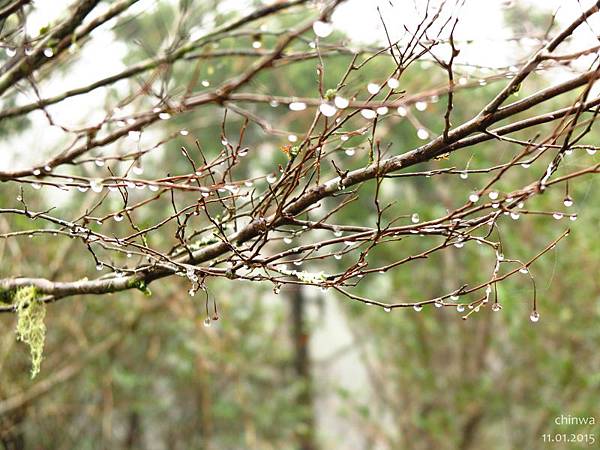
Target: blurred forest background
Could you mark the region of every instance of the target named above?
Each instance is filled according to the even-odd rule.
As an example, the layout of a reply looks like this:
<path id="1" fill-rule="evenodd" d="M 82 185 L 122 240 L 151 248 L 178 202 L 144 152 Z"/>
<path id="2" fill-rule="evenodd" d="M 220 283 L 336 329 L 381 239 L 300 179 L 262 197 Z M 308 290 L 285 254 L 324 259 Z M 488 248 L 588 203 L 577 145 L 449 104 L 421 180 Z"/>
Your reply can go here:
<path id="1" fill-rule="evenodd" d="M 530 267 L 538 287 L 540 323 L 530 323 L 531 282 L 526 275 L 498 285 L 503 308 L 498 314 L 487 310 L 463 322 L 456 310 L 428 308 L 419 314 L 410 309 L 385 313 L 312 288 L 285 288 L 276 294 L 271 286 L 223 280 L 210 281 L 210 291 L 218 300 L 222 319 L 205 328 L 202 299 L 189 297 L 186 280 L 173 278 L 153 283 L 151 298 L 137 292 L 63 300 L 47 309 L 48 338 L 41 374 L 31 381 L 26 347 L 14 339 L 15 316 L 0 316 L 0 440 L 7 449 L 292 449 L 527 449 L 550 448 L 541 438 L 542 433 L 595 431 L 584 426 L 555 426 L 554 418 L 563 414 L 598 417 L 598 393 L 600 389 L 600 278 L 600 208 L 592 195 L 598 188 L 598 179 L 589 177 L 572 187 L 578 222 L 534 216 L 502 229 L 505 255 L 527 259 L 570 225 L 572 230 L 567 244 L 558 246 Z M 376 298 L 425 298 L 456 287 L 466 280 L 485 279 L 492 256 L 476 245 L 466 245 L 417 264 L 365 280 L 357 290 Z M 0 276 L 15 273 L 34 275 L 49 268 L 52 278 L 89 276 L 96 271 L 92 260 L 78 257 L 76 240 L 62 239 L 39 243 L 36 236 L 0 241 Z M 175 139 L 143 164 L 147 176 L 163 177 L 165 165 L 175 174 L 186 160 L 170 157 L 196 138 L 208 149 L 219 140 L 223 110 L 211 105 L 153 126 L 156 136 L 187 128 L 190 136 Z M 402 207 L 424 218 L 438 216 L 457 198 L 465 199 L 477 182 L 477 174 L 468 177 L 438 177 L 436 184 L 402 177 L 384 185 L 384 199 L 403 197 Z M 116 39 L 127 45 L 127 66 L 152 55 L 175 27 L 177 2 L 159 2 L 157 8 L 123 21 L 115 27 Z M 315 61 L 304 61 L 274 72 L 266 71 L 252 82 L 253 92 L 311 97 L 316 89 Z M 249 63 L 243 56 L 205 59 L 199 64 L 176 64 L 170 84 L 197 69 L 202 80 L 222 80 L 237 73 Z M 255 150 L 252 165 L 258 173 L 286 160 L 279 147 L 285 143 L 251 124 L 244 143 Z M 450 156 L 456 167 L 489 167 L 512 149 L 507 143 L 489 142 Z M 456 93 L 455 124 L 474 115 L 498 90 L 496 83 Z M 407 93 L 445 85 L 445 73 L 424 63 L 412 66 L 402 80 Z M 420 144 L 411 122 L 389 116 L 377 126 L 386 140 L 410 149 Z M 506 10 L 504 21 L 516 34 L 546 31 L 548 17 L 515 7 Z M 289 131 L 306 129 L 312 116 L 289 112 L 288 108 L 256 104 L 251 109 Z M 365 136 L 351 136 L 339 152 L 348 168 L 364 165 L 366 158 Z M 430 130 L 442 130 L 445 105 L 432 99 L 426 110 L 413 112 Z M 368 195 L 344 211 L 344 223 L 360 225 L 367 214 L 376 215 Z M 352 55 L 341 55 L 325 60 L 326 77 L 333 86 L 346 69 Z M 82 211 L 93 201 L 77 191 L 56 203 L 59 210 Z M 265 20 L 269 30 L 284 29 L 303 19 L 295 11 Z M 0 122 L 0 137 L 29 132 L 27 118 Z M 364 84 L 390 69 L 383 59 L 375 59 L 360 72 Z M 217 24 L 233 17 L 236 11 L 222 13 L 208 0 L 205 8 L 194 11 L 200 23 L 204 14 L 215 14 Z M 0 232 L 28 228 L 27 218 L 0 217 Z M 254 40 L 246 35 L 220 42 L 219 50 L 249 48 Z M 562 193 L 553 191 L 534 200 L 540 209 L 561 203 Z M 13 185 L 0 186 L 0 205 L 12 204 L 19 192 Z M 28 202 L 41 209 L 50 192 L 28 190 Z M 243 121 L 232 113 L 226 124 L 234 137 Z M 524 89 L 535 89 L 547 82 L 537 74 Z M 406 241 L 407 252 L 420 250 L 418 241 Z M 146 223 L 164 212 L 149 210 Z M 581 448 L 577 445 L 553 444 L 552 448 Z M 266 46 L 273 37 L 265 34 L 259 43 Z M 106 88 L 107 101 L 118 94 Z M 597 129 L 588 139 L 599 140 Z M 383 249 L 376 255 L 386 261 Z"/>

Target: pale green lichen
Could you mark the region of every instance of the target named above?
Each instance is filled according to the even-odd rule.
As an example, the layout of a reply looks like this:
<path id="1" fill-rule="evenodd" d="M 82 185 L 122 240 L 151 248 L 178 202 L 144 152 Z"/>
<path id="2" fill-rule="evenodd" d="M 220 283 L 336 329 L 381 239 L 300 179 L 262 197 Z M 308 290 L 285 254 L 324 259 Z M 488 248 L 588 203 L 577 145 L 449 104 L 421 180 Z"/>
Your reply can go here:
<path id="1" fill-rule="evenodd" d="M 32 368 L 31 369 L 31 377 L 34 378 L 40 371 L 46 333 L 46 327 L 44 323 L 46 312 L 45 304 L 40 300 L 35 288 L 31 286 L 17 289 L 14 298 L 14 307 L 17 314 L 17 318 L 16 333 L 17 339 L 28 345 L 30 350 Z"/>

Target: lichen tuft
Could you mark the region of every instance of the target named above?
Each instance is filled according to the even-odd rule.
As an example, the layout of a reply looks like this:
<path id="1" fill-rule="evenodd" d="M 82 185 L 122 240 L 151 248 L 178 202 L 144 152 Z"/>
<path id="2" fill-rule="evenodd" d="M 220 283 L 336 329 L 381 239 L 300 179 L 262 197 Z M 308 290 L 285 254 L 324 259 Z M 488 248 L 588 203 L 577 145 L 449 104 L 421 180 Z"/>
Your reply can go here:
<path id="1" fill-rule="evenodd" d="M 40 300 L 35 288 L 31 286 L 18 289 L 14 296 L 14 305 L 17 316 L 16 334 L 17 339 L 28 345 L 30 350 L 32 368 L 31 369 L 31 377 L 34 378 L 40 371 L 46 333 L 46 327 L 44 321 L 46 310 L 45 304 Z"/>

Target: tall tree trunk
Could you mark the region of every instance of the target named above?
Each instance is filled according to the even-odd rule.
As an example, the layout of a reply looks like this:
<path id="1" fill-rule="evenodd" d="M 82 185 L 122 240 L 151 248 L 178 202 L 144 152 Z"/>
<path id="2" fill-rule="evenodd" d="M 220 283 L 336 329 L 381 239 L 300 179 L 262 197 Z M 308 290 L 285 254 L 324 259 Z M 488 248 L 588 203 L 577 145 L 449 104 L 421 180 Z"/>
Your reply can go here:
<path id="1" fill-rule="evenodd" d="M 297 444 L 298 450 L 317 450 L 315 438 L 315 423 L 313 407 L 312 378 L 310 357 L 309 350 L 309 335 L 306 320 L 306 305 L 307 301 L 300 286 L 295 286 L 290 290 L 291 310 L 291 325 L 292 341 L 294 352 L 294 368 L 297 379 L 301 383 L 302 387 L 300 392 L 296 400 L 297 406 L 303 413 L 303 417 L 299 432 L 296 433 Z"/>

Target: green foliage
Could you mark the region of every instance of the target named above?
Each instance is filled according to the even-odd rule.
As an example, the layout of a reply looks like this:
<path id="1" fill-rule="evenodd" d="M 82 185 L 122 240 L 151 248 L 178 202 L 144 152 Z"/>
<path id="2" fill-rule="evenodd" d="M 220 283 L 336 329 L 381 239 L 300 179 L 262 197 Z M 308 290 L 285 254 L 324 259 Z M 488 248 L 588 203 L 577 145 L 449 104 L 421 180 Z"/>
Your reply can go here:
<path id="1" fill-rule="evenodd" d="M 30 350 L 32 368 L 31 369 L 31 377 L 34 378 L 40 371 L 46 334 L 46 327 L 44 323 L 44 319 L 46 314 L 46 308 L 44 303 L 38 299 L 37 291 L 34 287 L 30 286 L 18 289 L 14 297 L 14 304 L 17 315 L 16 335 L 17 339 L 28 345 Z"/>

